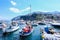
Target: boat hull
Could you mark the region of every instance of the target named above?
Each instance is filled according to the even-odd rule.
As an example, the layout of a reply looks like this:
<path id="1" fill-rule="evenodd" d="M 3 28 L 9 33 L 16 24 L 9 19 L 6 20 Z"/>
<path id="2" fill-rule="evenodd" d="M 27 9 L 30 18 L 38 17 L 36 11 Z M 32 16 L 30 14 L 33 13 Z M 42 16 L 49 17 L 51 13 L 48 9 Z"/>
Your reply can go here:
<path id="1" fill-rule="evenodd" d="M 39 26 L 34 24 L 35 25 L 33 25 L 32 23 L 32 26 Z"/>
<path id="2" fill-rule="evenodd" d="M 60 27 L 60 25 L 51 25 L 55 27 Z"/>
<path id="3" fill-rule="evenodd" d="M 31 34 L 32 34 L 33 30 L 32 28 L 31 32 L 30 32 L 26 34 L 21 34 L 20 32 L 20 36 L 27 36 Z"/>
<path id="4" fill-rule="evenodd" d="M 19 27 L 14 27 L 16 28 L 8 29 L 4 32 L 10 33 L 11 32 L 13 32 L 19 29 Z"/>
<path id="5" fill-rule="evenodd" d="M 52 23 L 51 25 L 54 27 L 60 27 L 60 24 L 56 24 Z"/>
<path id="6" fill-rule="evenodd" d="M 37 23 L 40 25 L 47 25 L 44 23 Z"/>

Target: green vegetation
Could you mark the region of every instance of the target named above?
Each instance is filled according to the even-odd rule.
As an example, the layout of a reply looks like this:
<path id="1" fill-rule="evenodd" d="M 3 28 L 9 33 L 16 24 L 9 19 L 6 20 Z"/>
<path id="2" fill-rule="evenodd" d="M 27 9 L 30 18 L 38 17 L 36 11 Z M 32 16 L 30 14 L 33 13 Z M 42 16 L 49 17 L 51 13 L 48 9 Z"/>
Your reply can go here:
<path id="1" fill-rule="evenodd" d="M 46 13 L 42 12 L 35 12 L 33 13 L 31 14 L 33 15 L 30 15 L 18 16 L 12 19 L 13 20 L 21 20 L 19 19 L 28 20 L 37 20 L 41 21 L 47 19 L 58 20 L 60 20 L 60 15 L 59 17 L 60 14 L 58 13 L 55 14 L 51 13 L 49 15 L 49 12 Z"/>
<path id="2" fill-rule="evenodd" d="M 36 18 L 36 20 L 38 20 L 42 21 L 44 17 L 43 15 L 37 15 Z"/>

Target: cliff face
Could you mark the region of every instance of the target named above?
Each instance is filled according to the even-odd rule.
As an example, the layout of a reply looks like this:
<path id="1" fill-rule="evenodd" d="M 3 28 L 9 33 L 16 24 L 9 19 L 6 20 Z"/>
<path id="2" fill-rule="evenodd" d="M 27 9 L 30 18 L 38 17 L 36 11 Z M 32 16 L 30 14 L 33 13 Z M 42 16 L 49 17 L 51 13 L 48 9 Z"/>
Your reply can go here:
<path id="1" fill-rule="evenodd" d="M 60 12 L 55 11 L 53 12 L 34 12 L 30 14 L 32 15 L 27 14 L 29 15 L 19 16 L 15 17 L 11 20 L 21 20 L 19 19 L 28 20 L 42 20 L 43 18 L 54 19 L 58 19 L 56 18 L 60 19 Z"/>

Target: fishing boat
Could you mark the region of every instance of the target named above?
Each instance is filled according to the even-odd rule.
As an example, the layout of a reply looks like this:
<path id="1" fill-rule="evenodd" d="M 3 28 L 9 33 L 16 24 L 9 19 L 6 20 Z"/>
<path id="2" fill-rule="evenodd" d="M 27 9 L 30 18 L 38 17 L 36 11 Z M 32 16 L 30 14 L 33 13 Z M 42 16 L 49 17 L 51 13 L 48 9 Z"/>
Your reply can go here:
<path id="1" fill-rule="evenodd" d="M 26 36 L 30 35 L 33 31 L 33 28 L 29 29 L 31 31 L 26 32 L 28 31 L 25 32 L 23 31 L 25 27 L 26 28 L 25 26 L 24 28 L 20 30 L 19 35 L 22 36 Z"/>

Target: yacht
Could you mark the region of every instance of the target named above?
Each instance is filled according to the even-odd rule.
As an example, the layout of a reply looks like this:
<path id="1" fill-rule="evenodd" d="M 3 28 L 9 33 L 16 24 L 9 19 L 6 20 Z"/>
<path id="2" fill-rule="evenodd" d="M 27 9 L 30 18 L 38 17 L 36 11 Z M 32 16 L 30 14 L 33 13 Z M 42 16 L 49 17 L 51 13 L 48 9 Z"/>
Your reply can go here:
<path id="1" fill-rule="evenodd" d="M 55 27 L 60 27 L 60 23 L 56 21 L 55 21 L 50 24 Z"/>

